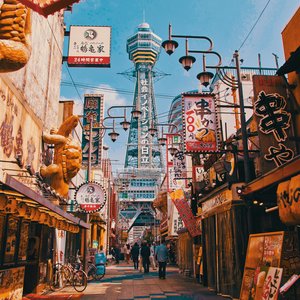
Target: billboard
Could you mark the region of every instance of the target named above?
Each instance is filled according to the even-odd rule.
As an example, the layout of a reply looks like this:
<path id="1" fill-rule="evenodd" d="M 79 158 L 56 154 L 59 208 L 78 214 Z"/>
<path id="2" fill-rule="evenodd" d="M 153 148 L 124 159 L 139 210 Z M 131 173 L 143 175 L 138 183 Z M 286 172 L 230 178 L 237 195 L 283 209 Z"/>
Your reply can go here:
<path id="1" fill-rule="evenodd" d="M 102 129 L 103 125 L 102 124 L 104 112 L 104 102 L 103 95 L 99 94 L 85 94 L 84 97 L 83 122 L 82 141 L 82 166 L 87 168 L 88 164 L 89 154 L 90 123 L 91 117 L 93 120 L 92 138 L 92 142 L 91 163 L 92 167 L 97 167 L 101 165 L 102 153 L 102 144 L 103 140 Z"/>
<path id="2" fill-rule="evenodd" d="M 106 202 L 107 195 L 105 189 L 99 184 L 95 182 L 86 182 L 77 188 L 75 196 L 75 200 L 80 210 L 81 211 L 85 213 L 93 213 L 98 211 L 102 209 Z"/>
<path id="3" fill-rule="evenodd" d="M 184 129 L 185 143 L 184 143 L 186 152 L 213 152 L 218 150 L 219 139 L 218 128 L 218 122 L 216 110 L 216 105 L 214 96 L 211 94 L 187 93 L 182 95 L 182 103 L 183 113 Z"/>
<path id="4" fill-rule="evenodd" d="M 275 168 L 280 166 L 294 158 L 296 149 L 295 141 L 291 138 L 294 137 L 292 114 L 292 100 L 288 97 L 284 81 L 281 77 L 266 75 L 254 75 L 252 79 L 253 80 L 254 98 L 254 119 L 257 123 L 261 157 L 260 162 L 263 174 Z"/>
<path id="5" fill-rule="evenodd" d="M 75 67 L 110 67 L 111 38 L 111 26 L 70 26 L 69 48 L 68 55 L 68 66 Z"/>

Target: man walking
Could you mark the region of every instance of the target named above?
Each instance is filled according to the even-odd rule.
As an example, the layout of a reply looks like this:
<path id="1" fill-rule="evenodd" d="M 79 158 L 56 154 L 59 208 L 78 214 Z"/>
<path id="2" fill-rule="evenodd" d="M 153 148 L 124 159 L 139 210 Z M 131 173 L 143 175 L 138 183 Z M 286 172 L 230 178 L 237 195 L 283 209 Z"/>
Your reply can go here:
<path id="1" fill-rule="evenodd" d="M 135 243 L 131 250 L 131 256 L 134 263 L 134 269 L 138 269 L 139 261 L 139 247 L 137 243 Z"/>
<path id="2" fill-rule="evenodd" d="M 145 273 L 149 273 L 149 269 L 150 259 L 149 261 L 150 254 L 150 250 L 149 246 L 148 246 L 146 241 L 144 241 L 141 248 L 141 255 L 143 264 L 144 272 Z"/>
<path id="3" fill-rule="evenodd" d="M 168 250 L 165 244 L 165 242 L 161 242 L 161 244 L 160 245 L 156 247 L 155 252 L 159 266 L 159 278 L 161 279 L 165 279 L 166 277 L 166 267 L 168 255 Z"/>

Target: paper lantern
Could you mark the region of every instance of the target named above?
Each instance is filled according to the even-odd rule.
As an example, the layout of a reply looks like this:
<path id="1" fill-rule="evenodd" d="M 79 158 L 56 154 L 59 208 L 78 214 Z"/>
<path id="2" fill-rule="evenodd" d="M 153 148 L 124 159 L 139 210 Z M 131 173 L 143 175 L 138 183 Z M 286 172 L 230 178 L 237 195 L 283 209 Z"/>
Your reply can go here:
<path id="1" fill-rule="evenodd" d="M 67 7 L 75 3 L 77 3 L 81 0 L 19 0 L 19 2 L 20 2 L 38 13 L 46 17 L 51 14 L 53 14 L 58 11 Z"/>

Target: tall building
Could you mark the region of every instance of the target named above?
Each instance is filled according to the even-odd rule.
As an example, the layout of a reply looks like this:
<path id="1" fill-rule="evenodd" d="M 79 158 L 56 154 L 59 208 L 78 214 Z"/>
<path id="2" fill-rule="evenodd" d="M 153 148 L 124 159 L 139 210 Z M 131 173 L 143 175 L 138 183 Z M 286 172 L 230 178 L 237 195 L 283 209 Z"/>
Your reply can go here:
<path id="1" fill-rule="evenodd" d="M 155 222 L 154 212 L 151 205 L 156 196 L 157 191 L 157 187 L 161 179 L 161 171 L 163 167 L 161 151 L 157 135 L 153 137 L 149 134 L 149 128 L 153 127 L 157 128 L 157 116 L 153 84 L 153 68 L 158 58 L 161 44 L 161 39 L 151 29 L 148 23 L 142 23 L 138 27 L 134 35 L 127 40 L 127 51 L 129 55 L 129 59 L 134 63 L 134 70 L 133 75 L 136 79 L 135 90 L 133 104 L 142 113 L 139 119 L 132 118 L 130 128 L 124 170 L 118 177 L 123 189 L 119 194 L 119 198 L 123 208 L 120 212 L 120 220 L 125 219 L 128 221 L 128 231 L 133 231 L 128 235 L 136 238 L 140 234 L 141 226 L 152 226 Z M 134 233 L 137 229 L 139 231 Z"/>

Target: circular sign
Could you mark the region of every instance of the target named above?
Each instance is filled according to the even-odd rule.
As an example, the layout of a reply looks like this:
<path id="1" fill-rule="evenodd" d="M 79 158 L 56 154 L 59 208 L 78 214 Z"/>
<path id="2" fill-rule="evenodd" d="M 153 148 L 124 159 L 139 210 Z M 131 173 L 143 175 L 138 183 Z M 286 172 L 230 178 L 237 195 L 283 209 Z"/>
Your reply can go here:
<path id="1" fill-rule="evenodd" d="M 102 209 L 106 202 L 106 192 L 102 186 L 97 183 L 93 182 L 88 182 L 83 184 L 76 190 L 75 199 L 75 200 L 80 209 L 81 210 L 86 213 L 93 213 L 98 211 Z"/>
<path id="2" fill-rule="evenodd" d="M 94 40 L 97 36 L 97 32 L 93 29 L 89 29 L 84 32 L 84 37 L 88 40 Z"/>

